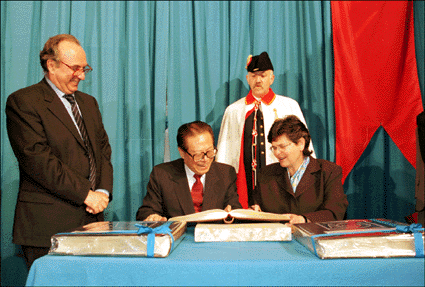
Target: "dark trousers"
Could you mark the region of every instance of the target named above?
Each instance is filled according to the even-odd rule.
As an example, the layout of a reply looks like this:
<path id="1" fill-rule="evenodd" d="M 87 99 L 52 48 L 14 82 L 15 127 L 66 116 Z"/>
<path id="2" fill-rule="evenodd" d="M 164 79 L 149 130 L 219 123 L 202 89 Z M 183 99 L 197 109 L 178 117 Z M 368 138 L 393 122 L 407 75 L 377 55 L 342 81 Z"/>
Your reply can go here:
<path id="1" fill-rule="evenodd" d="M 43 256 L 48 254 L 49 248 L 50 247 L 43 247 L 25 246 L 21 246 L 27 266 L 28 270 L 30 270 L 30 268 L 34 261 L 39 258 Z"/>

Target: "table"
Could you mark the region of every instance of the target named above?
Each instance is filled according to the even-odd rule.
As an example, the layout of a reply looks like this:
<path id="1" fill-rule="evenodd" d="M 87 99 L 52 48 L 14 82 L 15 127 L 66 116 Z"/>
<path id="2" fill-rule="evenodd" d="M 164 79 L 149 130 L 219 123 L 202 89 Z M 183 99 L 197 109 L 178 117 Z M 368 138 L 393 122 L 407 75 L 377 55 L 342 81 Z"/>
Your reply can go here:
<path id="1" fill-rule="evenodd" d="M 185 237 L 181 242 L 167 258 L 69 256 L 47 255 L 35 261 L 29 273 L 26 284 L 39 286 L 54 285 L 80 286 L 109 285 L 121 286 L 130 285 L 186 285 L 332 285 L 387 285 L 424 286 L 424 258 L 378 258 L 356 259 L 320 259 L 296 241 L 286 242 L 232 242 L 200 243 L 194 242 L 193 228 L 189 228 Z"/>

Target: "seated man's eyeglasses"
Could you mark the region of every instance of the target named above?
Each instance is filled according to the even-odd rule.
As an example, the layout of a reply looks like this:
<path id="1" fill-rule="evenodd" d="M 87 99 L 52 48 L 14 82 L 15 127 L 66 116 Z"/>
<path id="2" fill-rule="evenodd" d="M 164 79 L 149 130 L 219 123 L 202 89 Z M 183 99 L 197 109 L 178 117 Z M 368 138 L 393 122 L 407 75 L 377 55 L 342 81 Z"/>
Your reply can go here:
<path id="1" fill-rule="evenodd" d="M 193 155 L 191 154 L 186 150 L 184 150 L 187 154 L 191 156 L 195 162 L 196 162 L 200 161 L 204 159 L 204 156 L 207 156 L 207 158 L 211 158 L 215 157 L 217 150 L 218 149 L 213 149 L 206 152 L 204 152 L 198 153 Z"/>
<path id="2" fill-rule="evenodd" d="M 74 71 L 73 76 L 77 77 L 81 75 L 83 72 L 86 75 L 93 70 L 88 64 L 86 67 L 82 67 L 76 66 L 72 67 L 68 65 L 62 61 L 59 61 L 63 64 L 69 68 Z"/>

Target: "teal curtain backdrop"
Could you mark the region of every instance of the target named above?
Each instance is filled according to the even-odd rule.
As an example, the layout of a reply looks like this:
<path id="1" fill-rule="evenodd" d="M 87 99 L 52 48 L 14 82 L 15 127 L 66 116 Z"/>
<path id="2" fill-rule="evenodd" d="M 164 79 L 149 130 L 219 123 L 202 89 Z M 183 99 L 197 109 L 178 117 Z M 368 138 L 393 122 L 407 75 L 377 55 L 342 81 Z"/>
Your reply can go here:
<path id="1" fill-rule="evenodd" d="M 21 285 L 25 283 L 26 273 L 20 247 L 11 243 L 13 220 L 19 182 L 18 165 L 11 149 L 5 127 L 5 103 L 8 95 L 19 89 L 39 82 L 43 76 L 38 57 L 39 52 L 48 38 L 59 33 L 70 33 L 78 38 L 86 52 L 88 62 L 95 70 L 80 86 L 81 90 L 94 96 L 98 100 L 113 151 L 112 159 L 114 168 L 114 199 L 106 210 L 107 220 L 135 220 L 135 214 L 146 192 L 146 186 L 152 167 L 164 161 L 166 123 L 169 127 L 171 160 L 179 158 L 175 136 L 180 124 L 201 119 L 211 125 L 217 138 L 224 109 L 231 103 L 247 94 L 249 90 L 245 77 L 246 58 L 250 54 L 259 55 L 263 50 L 268 52 L 274 65 L 276 78 L 272 88 L 278 94 L 290 97 L 298 101 L 303 111 L 313 139 L 317 157 L 335 161 L 335 131 L 333 93 L 333 62 L 330 2 L 290 1 L 234 1 L 169 2 L 97 1 L 1 1 L 1 166 L 1 285 Z M 414 210 L 414 185 L 415 169 L 407 162 L 382 128 L 377 133 L 344 185 L 350 204 L 347 214 L 348 218 L 384 217 L 402 221 L 403 217 Z M 415 1 L 416 44 L 420 82 L 423 91 L 424 2 Z"/>

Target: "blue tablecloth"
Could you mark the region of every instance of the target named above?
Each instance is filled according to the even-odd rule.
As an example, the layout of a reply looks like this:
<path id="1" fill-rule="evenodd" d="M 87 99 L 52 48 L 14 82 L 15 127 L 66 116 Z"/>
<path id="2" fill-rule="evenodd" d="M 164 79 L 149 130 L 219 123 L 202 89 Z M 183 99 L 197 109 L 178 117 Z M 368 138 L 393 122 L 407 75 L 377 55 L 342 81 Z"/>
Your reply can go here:
<path id="1" fill-rule="evenodd" d="M 85 286 L 104 285 L 174 285 L 320 285 L 385 285 L 424 286 L 424 258 L 346 259 L 320 259 L 296 241 L 288 242 L 260 242 L 198 243 L 194 242 L 193 229 L 188 229 L 186 236 L 170 255 L 166 258 L 118 257 L 96 257 L 47 255 L 35 261 L 29 273 L 27 280 L 27 285 L 45 286 L 50 285 Z"/>

